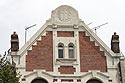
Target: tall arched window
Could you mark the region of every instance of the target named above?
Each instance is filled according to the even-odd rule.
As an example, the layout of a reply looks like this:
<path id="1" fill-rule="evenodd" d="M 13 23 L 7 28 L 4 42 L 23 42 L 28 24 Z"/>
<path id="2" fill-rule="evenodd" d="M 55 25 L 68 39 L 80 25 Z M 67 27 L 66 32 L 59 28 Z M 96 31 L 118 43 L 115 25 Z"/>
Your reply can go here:
<path id="1" fill-rule="evenodd" d="M 68 52 L 69 58 L 74 58 L 74 44 L 70 43 L 68 46 Z"/>
<path id="2" fill-rule="evenodd" d="M 64 58 L 64 45 L 61 43 L 59 43 L 58 46 L 58 58 Z"/>

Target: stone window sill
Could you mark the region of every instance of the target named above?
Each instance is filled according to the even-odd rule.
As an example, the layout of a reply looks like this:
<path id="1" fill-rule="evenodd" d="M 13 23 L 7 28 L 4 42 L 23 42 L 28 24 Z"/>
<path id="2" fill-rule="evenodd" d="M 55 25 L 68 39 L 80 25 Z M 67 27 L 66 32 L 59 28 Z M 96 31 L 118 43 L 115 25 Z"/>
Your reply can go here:
<path id="1" fill-rule="evenodd" d="M 74 58 L 65 59 L 63 58 L 59 58 L 55 60 L 58 62 L 64 63 L 68 63 L 75 62 L 77 60 Z"/>

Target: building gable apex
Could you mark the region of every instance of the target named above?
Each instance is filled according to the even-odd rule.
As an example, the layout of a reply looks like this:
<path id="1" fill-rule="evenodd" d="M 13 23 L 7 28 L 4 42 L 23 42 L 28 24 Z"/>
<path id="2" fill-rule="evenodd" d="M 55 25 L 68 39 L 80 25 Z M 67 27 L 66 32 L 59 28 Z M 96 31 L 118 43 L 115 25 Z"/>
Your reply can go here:
<path id="1" fill-rule="evenodd" d="M 71 25 L 78 24 L 79 20 L 80 20 L 78 14 L 78 13 L 75 9 L 70 6 L 66 5 L 62 5 L 60 6 L 54 10 L 52 12 L 51 16 L 51 20 L 53 24 L 64 25 Z"/>
<path id="2" fill-rule="evenodd" d="M 75 28 L 73 29 L 77 29 L 81 27 L 82 27 L 82 28 L 86 33 L 87 34 L 96 42 L 99 47 L 100 45 L 101 50 L 102 48 L 104 52 L 105 51 L 107 54 L 108 55 L 112 57 L 120 57 L 120 53 L 114 53 L 101 39 L 87 26 L 84 22 L 79 19 L 78 13 L 75 9 L 71 7 L 66 5 L 61 5 L 63 6 L 60 6 L 53 11 L 52 12 L 51 18 L 48 20 L 46 22 L 36 33 L 37 34 L 34 34 L 28 42 L 19 50 L 17 54 L 21 56 L 23 56 L 32 46 L 44 33 L 46 28 L 50 25 L 52 27 L 54 28 L 52 29 L 56 28 L 61 25 L 62 26 L 72 26 Z"/>

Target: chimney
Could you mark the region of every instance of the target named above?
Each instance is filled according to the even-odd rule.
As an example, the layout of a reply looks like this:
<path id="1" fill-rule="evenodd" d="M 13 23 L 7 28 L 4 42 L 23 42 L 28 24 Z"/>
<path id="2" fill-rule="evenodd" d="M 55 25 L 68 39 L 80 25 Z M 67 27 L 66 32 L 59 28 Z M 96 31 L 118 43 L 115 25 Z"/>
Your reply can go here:
<path id="1" fill-rule="evenodd" d="M 11 52 L 17 52 L 19 49 L 19 43 L 18 36 L 16 32 L 13 32 L 12 36 L 11 34 Z"/>
<path id="2" fill-rule="evenodd" d="M 111 45 L 111 50 L 115 53 L 120 53 L 119 44 L 119 35 L 115 34 L 117 33 L 115 31 L 113 36 L 112 34 Z"/>

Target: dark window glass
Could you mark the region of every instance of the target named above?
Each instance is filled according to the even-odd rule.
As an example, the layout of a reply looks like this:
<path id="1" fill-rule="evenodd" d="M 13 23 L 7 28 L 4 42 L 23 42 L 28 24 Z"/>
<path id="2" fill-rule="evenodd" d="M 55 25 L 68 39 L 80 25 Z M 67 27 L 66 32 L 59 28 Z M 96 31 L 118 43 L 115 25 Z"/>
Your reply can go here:
<path id="1" fill-rule="evenodd" d="M 69 44 L 68 49 L 69 58 L 74 58 L 74 45 L 73 44 Z"/>
<path id="2" fill-rule="evenodd" d="M 94 79 L 90 79 L 92 80 L 87 81 L 87 83 L 101 83 L 103 82 L 99 82 L 101 81 Z"/>
<path id="3" fill-rule="evenodd" d="M 64 57 L 63 44 L 59 44 L 58 47 L 58 58 L 63 58 Z"/>
<path id="4" fill-rule="evenodd" d="M 58 52 L 59 58 L 63 58 L 63 49 L 59 49 Z"/>

